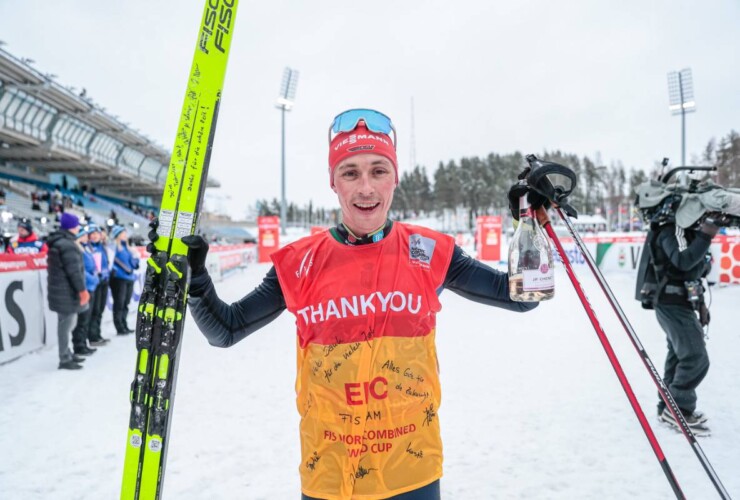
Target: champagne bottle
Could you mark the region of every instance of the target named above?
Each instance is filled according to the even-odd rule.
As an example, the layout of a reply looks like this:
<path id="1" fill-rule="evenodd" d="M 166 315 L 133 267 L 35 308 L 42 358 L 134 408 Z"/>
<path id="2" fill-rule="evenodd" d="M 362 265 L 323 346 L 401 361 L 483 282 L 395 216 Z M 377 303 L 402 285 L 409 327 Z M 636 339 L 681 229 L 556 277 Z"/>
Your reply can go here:
<path id="1" fill-rule="evenodd" d="M 554 278 L 552 253 L 546 236 L 529 205 L 526 194 L 519 200 L 519 224 L 509 245 L 509 259 L 508 263 L 510 296 L 512 300 L 523 302 L 535 302 L 551 299 L 554 295 Z"/>

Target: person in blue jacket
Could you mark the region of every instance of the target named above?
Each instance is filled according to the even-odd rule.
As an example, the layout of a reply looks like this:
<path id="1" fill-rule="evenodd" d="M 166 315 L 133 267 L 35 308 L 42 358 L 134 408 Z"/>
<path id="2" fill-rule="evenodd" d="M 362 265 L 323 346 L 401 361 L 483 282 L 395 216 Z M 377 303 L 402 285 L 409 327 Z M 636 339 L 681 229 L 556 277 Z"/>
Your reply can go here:
<path id="1" fill-rule="evenodd" d="M 113 300 L 113 320 L 118 335 L 123 335 L 134 332 L 127 326 L 128 306 L 132 298 L 134 282 L 136 278 L 134 272 L 139 266 L 139 259 L 133 255 L 128 246 L 126 229 L 122 226 L 114 226 L 111 230 L 110 235 L 114 245 L 115 251 L 110 280 L 110 284 Z"/>
<path id="2" fill-rule="evenodd" d="M 76 243 L 82 254 L 85 276 L 85 287 L 91 297 L 95 292 L 99 281 L 92 252 L 88 244 L 89 232 L 89 228 L 82 228 L 77 235 Z M 88 304 L 78 312 L 77 323 L 72 332 L 72 336 L 73 350 L 76 355 L 85 356 L 93 354 L 96 350 L 87 345 L 88 337 L 88 331 L 91 314 L 91 309 Z"/>
<path id="3" fill-rule="evenodd" d="M 109 289 L 110 271 L 110 261 L 105 241 L 106 234 L 100 226 L 92 224 L 89 227 L 89 245 L 92 250 L 98 276 L 99 282 L 94 294 L 91 298 L 91 314 L 88 332 L 88 340 L 91 346 L 98 346 L 103 345 L 110 341 L 102 336 L 101 326 L 102 318 L 105 308 Z"/>

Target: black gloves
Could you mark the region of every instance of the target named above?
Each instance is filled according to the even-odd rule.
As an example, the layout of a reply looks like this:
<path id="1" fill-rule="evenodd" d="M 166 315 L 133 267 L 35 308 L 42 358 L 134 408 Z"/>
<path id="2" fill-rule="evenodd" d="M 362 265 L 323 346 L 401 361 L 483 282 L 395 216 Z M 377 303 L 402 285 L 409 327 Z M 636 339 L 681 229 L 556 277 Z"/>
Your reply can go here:
<path id="1" fill-rule="evenodd" d="M 199 235 L 189 235 L 182 238 L 182 242 L 190 249 L 187 256 L 188 264 L 191 270 L 191 276 L 193 276 L 206 272 L 206 268 L 205 264 L 209 246 L 205 239 Z M 151 229 L 147 236 L 150 241 L 147 245 L 147 251 L 153 255 L 156 251 L 154 244 L 159 237 L 157 233 L 157 229 L 159 224 L 158 218 L 153 218 L 149 225 Z"/>
<path id="2" fill-rule="evenodd" d="M 730 225 L 732 218 L 730 215 L 718 212 L 711 212 L 706 214 L 704 219 L 700 225 L 700 230 L 705 233 L 711 236 L 715 236 L 721 227 L 726 227 Z"/>
<path id="3" fill-rule="evenodd" d="M 182 238 L 183 243 L 188 246 L 189 250 L 187 258 L 191 271 L 191 277 L 206 272 L 206 267 L 205 265 L 207 254 L 209 250 L 209 245 L 202 235 L 189 235 Z"/>
<path id="4" fill-rule="evenodd" d="M 731 215 L 719 212 L 711 212 L 706 214 L 704 221 L 705 222 L 715 225 L 719 227 L 729 227 L 733 222 L 733 218 Z"/>
<path id="5" fill-rule="evenodd" d="M 519 220 L 519 201 L 521 196 L 527 194 L 527 200 L 534 211 L 542 206 L 550 208 L 551 204 L 549 200 L 535 191 L 525 184 L 516 183 L 509 189 L 508 196 L 509 206 L 511 213 L 515 220 Z M 518 179 L 525 179 L 531 170 L 530 167 L 526 167 L 518 176 Z"/>

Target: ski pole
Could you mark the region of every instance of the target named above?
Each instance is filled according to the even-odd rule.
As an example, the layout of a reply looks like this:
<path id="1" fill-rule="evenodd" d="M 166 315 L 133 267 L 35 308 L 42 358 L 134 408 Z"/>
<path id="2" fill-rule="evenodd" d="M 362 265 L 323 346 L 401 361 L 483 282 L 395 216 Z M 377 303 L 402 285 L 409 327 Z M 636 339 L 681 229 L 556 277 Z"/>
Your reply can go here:
<path id="1" fill-rule="evenodd" d="M 632 390 L 613 349 L 600 324 L 575 274 L 564 250 L 550 223 L 546 221 L 544 228 L 554 243 L 563 262 L 567 273 L 574 288 L 588 316 L 627 397 L 671 487 L 677 499 L 684 500 L 685 497 L 651 428 Z"/>
<path id="2" fill-rule="evenodd" d="M 602 274 L 598 268 L 569 217 L 561 208 L 557 207 L 556 211 L 565 224 L 584 258 L 603 291 L 647 369 L 653 380 L 661 397 L 680 426 L 681 431 L 689 442 L 693 450 L 722 499 L 731 499 L 729 495 L 690 429 L 686 420 L 642 345 L 638 337 Z M 551 235 L 552 230 L 548 225 L 550 237 L 555 238 L 554 231 Z"/>

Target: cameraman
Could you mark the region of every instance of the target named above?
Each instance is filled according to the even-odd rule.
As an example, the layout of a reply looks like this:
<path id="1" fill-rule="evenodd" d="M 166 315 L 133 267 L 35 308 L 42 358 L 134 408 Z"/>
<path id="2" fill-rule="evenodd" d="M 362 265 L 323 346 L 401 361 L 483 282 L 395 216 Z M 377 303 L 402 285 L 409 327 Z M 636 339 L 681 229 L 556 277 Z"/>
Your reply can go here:
<path id="1" fill-rule="evenodd" d="M 708 418 L 696 410 L 696 389 L 706 375 L 710 364 L 704 338 L 703 326 L 709 323 L 708 313 L 703 297 L 702 277 L 707 275 L 709 264 L 706 258 L 712 239 L 723 224 L 721 214 L 709 214 L 699 226 L 684 229 L 676 225 L 674 218 L 652 223 L 653 238 L 648 247 L 656 277 L 653 305 L 659 323 L 666 334 L 668 351 L 665 363 L 664 380 L 693 433 L 698 436 L 711 434 L 706 422 Z M 658 403 L 658 413 L 661 420 L 677 428 L 678 424 L 662 400 Z"/>

